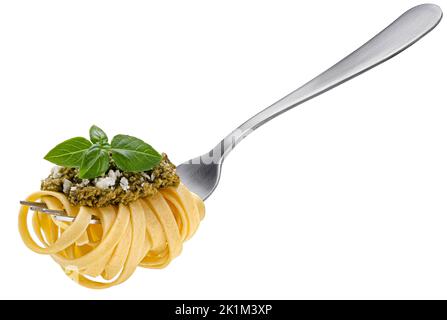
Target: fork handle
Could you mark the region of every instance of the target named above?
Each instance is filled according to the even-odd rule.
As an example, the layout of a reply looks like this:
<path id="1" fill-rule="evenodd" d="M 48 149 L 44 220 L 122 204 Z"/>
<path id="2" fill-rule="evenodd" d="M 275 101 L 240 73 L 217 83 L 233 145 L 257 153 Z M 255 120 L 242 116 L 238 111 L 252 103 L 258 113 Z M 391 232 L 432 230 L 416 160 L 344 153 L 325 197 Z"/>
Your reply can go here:
<path id="1" fill-rule="evenodd" d="M 442 17 L 442 12 L 439 6 L 432 4 L 423 4 L 414 7 L 405 12 L 396 20 L 366 43 L 333 66 L 299 88 L 260 112 L 245 122 L 223 139 L 213 150 L 218 151 L 221 162 L 232 149 L 245 137 L 260 126 L 281 114 L 345 82 L 393 57 L 410 46 L 436 27 Z"/>

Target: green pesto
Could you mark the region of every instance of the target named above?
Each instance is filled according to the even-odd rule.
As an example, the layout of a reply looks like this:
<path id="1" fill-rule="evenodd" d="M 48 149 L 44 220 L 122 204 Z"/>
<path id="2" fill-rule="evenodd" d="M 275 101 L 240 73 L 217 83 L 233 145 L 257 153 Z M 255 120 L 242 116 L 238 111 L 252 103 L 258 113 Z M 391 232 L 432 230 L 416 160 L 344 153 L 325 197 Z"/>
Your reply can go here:
<path id="1" fill-rule="evenodd" d="M 162 160 L 158 165 L 149 171 L 141 172 L 123 172 L 118 169 L 112 160 L 110 164 L 110 170 L 118 172 L 120 177 L 116 179 L 116 183 L 112 186 L 105 188 L 100 188 L 95 185 L 99 178 L 88 180 L 78 178 L 79 169 L 62 167 L 56 174 L 51 174 L 41 182 L 41 190 L 60 192 L 65 194 L 72 205 L 77 206 L 81 205 L 91 207 L 102 207 L 110 205 L 117 205 L 122 204 L 126 205 L 139 198 L 151 196 L 155 194 L 158 189 L 179 185 L 180 180 L 175 171 L 175 167 L 169 160 L 166 154 L 162 154 Z M 128 189 L 121 186 L 120 181 L 123 177 L 127 179 L 128 185 Z M 64 189 L 64 183 L 70 187 Z"/>

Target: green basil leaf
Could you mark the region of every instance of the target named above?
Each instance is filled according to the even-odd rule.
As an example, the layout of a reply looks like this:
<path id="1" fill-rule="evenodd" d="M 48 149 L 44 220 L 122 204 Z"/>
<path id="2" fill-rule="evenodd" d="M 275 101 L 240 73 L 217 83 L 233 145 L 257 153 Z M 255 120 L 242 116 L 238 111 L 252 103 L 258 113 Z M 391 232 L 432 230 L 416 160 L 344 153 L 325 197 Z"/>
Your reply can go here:
<path id="1" fill-rule="evenodd" d="M 90 141 L 82 137 L 76 137 L 65 141 L 59 144 L 51 150 L 48 153 L 44 158 L 49 161 L 58 165 L 66 167 L 78 167 L 81 165 L 84 154 L 92 145 Z"/>
<path id="2" fill-rule="evenodd" d="M 160 163 L 162 156 L 148 144 L 137 138 L 126 135 L 117 135 L 112 139 L 111 146 L 112 157 L 119 169 L 129 172 L 140 172 L 149 170 Z"/>
<path id="3" fill-rule="evenodd" d="M 93 143 L 106 143 L 108 142 L 108 138 L 105 132 L 101 129 L 95 125 L 92 125 L 89 131 L 90 139 Z"/>
<path id="4" fill-rule="evenodd" d="M 93 145 L 93 146 L 89 148 L 87 152 L 85 152 L 79 172 L 79 177 L 82 179 L 92 179 L 101 176 L 106 172 L 109 167 L 109 156 L 108 151 L 104 149 L 97 145 Z"/>

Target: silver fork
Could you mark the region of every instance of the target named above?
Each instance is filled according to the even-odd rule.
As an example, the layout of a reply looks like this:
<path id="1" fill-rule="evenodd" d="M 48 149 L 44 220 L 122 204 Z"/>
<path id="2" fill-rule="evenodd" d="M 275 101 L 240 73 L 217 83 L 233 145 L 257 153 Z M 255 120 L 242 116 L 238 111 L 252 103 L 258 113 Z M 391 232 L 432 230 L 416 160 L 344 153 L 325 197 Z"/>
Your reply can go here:
<path id="1" fill-rule="evenodd" d="M 177 168 L 177 172 L 184 184 L 192 191 L 204 200 L 210 196 L 217 186 L 221 175 L 221 170 L 224 159 L 243 138 L 262 125 L 279 115 L 343 83 L 395 56 L 416 42 L 437 26 L 442 17 L 442 12 L 439 6 L 432 4 L 422 4 L 408 10 L 392 23 L 362 46 L 322 73 L 296 90 L 255 115 L 234 130 L 210 151 L 202 155 L 180 164 Z M 48 209 L 44 204 L 37 202 L 27 203 L 21 202 L 22 205 L 28 205 L 33 210 L 54 215 L 55 220 L 72 221 L 75 219 L 66 215 L 65 211 Z M 91 223 L 99 223 L 99 219 L 93 219 Z"/>
<path id="2" fill-rule="evenodd" d="M 393 57 L 413 44 L 437 26 L 442 17 L 442 12 L 439 6 L 432 4 L 422 4 L 408 10 L 387 27 L 355 51 L 316 77 L 299 88 L 260 112 L 245 122 L 227 136 L 209 152 L 185 162 L 177 167 L 177 171 L 183 183 L 192 191 L 205 200 L 211 195 L 217 186 L 220 178 L 223 161 L 230 152 L 240 141 L 257 128 L 281 114 L 345 82 Z"/>

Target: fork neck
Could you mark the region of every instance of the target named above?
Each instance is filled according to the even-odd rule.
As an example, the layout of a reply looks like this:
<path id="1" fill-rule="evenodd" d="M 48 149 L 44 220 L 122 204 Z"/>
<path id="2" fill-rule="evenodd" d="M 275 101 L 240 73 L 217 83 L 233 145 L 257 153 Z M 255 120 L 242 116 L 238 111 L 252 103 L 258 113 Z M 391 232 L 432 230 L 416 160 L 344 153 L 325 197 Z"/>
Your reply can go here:
<path id="1" fill-rule="evenodd" d="M 221 163 L 234 147 L 254 130 L 275 117 L 345 82 L 391 58 L 410 46 L 434 28 L 442 18 L 442 11 L 438 6 L 431 4 L 424 4 L 412 8 L 404 13 L 396 20 L 366 43 L 333 66 L 299 88 L 249 119 L 227 136 L 208 153 L 213 157 L 213 164 Z"/>

